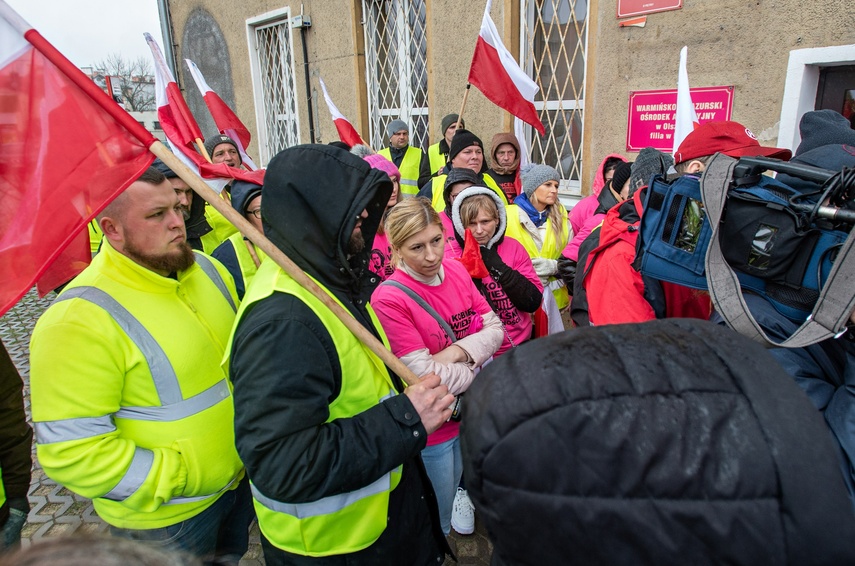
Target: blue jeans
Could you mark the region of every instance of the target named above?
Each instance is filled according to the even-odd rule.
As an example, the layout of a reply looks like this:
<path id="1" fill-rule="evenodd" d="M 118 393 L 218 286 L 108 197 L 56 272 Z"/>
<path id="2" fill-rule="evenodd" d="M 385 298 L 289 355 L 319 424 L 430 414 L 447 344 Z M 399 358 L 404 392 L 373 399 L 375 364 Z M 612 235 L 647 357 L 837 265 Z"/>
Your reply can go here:
<path id="1" fill-rule="evenodd" d="M 421 453 L 424 465 L 436 495 L 439 511 L 440 521 L 443 532 L 446 536 L 450 534 L 452 509 L 453 503 L 457 488 L 462 476 L 462 459 L 459 436 L 443 443 L 425 447 Z"/>
<path id="2" fill-rule="evenodd" d="M 154 546 L 190 553 L 202 559 L 205 564 L 237 564 L 248 549 L 248 529 L 255 516 L 248 478 L 244 477 L 237 488 L 226 492 L 212 505 L 197 515 L 179 523 L 160 528 L 142 530 L 111 527 L 110 531 L 113 536 L 139 541 Z"/>

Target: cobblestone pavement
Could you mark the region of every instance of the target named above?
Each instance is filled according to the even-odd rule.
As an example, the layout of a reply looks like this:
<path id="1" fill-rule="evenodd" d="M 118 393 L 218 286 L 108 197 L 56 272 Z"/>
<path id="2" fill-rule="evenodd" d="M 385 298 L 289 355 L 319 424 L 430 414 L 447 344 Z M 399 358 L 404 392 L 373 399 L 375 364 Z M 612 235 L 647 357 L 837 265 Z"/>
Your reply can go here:
<path id="1" fill-rule="evenodd" d="M 75 494 L 58 485 L 46 476 L 36 460 L 34 451 L 34 463 L 32 481 L 28 495 L 32 507 L 22 533 L 22 546 L 27 546 L 44 538 L 76 534 L 93 534 L 106 532 L 108 527 L 97 515 L 90 500 Z M 27 415 L 30 420 L 29 375 L 29 340 L 36 321 L 54 297 L 53 293 L 42 299 L 32 290 L 0 319 L 0 337 L 24 380 L 24 402 Z M 452 545 L 456 547 L 459 564 L 488 566 L 492 549 L 480 520 L 476 522 L 476 532 L 469 536 L 451 535 Z M 250 549 L 241 561 L 242 566 L 264 565 L 257 524 L 253 524 L 250 535 Z M 449 558 L 445 564 L 454 564 Z"/>

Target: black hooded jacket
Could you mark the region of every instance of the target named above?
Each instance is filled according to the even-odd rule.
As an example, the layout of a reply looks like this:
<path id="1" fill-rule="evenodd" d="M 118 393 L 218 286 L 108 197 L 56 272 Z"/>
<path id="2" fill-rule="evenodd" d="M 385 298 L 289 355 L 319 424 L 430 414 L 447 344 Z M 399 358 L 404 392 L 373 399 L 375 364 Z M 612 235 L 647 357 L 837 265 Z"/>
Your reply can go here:
<path id="1" fill-rule="evenodd" d="M 338 354 L 326 327 L 306 304 L 290 294 L 276 292 L 246 309 L 235 331 L 229 371 L 234 384 L 236 445 L 253 483 L 265 496 L 287 503 L 303 503 L 362 488 L 403 463 L 402 483 L 391 493 L 388 528 L 372 546 L 351 556 L 347 564 L 410 564 L 434 562 L 443 555 L 429 509 L 434 496 L 427 487 L 419 456 L 428 436 L 407 396 L 400 394 L 354 416 L 328 422 L 330 403 L 338 396 L 347 368 L 341 367 Z M 361 211 L 368 210 L 360 228 L 368 251 L 393 188 L 388 176 L 347 152 L 331 146 L 307 145 L 285 149 L 269 163 L 262 192 L 262 212 L 265 235 L 301 268 L 334 294 L 354 317 L 376 335 L 367 311 L 366 276 L 366 251 L 349 258 L 348 244 Z M 291 563 L 302 563 L 304 557 L 291 556 Z"/>
<path id="2" fill-rule="evenodd" d="M 467 393 L 467 413 L 462 422 L 461 439 L 467 488 L 494 544 L 493 564 L 692 564 L 797 565 L 855 563 L 855 518 L 841 476 L 832 439 L 813 405 L 760 345 L 707 321 L 669 319 L 642 323 L 583 328 L 532 341 L 505 354 L 486 367 Z"/>

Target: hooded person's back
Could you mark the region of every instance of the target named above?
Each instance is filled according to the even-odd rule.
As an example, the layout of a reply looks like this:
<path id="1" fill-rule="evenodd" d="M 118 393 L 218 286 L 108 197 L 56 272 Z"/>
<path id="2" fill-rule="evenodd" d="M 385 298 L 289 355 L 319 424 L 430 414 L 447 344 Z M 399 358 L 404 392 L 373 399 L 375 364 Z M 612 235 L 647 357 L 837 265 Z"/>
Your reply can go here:
<path id="1" fill-rule="evenodd" d="M 585 328 L 540 339 L 514 349 L 485 368 L 468 393 L 461 433 L 467 486 L 494 545 L 493 564 L 850 564 L 855 562 L 855 517 L 840 474 L 832 439 L 811 403 L 762 347 L 725 328 L 701 321 L 668 320 L 638 324 Z"/>

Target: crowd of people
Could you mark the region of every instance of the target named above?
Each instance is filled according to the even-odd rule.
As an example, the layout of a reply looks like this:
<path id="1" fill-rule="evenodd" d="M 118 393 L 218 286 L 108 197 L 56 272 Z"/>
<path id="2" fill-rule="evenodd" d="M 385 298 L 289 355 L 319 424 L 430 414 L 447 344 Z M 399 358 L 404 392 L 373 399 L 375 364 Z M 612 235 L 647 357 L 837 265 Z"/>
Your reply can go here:
<path id="1" fill-rule="evenodd" d="M 678 430 L 662 424 L 663 414 L 636 406 L 648 389 L 674 398 L 695 390 L 739 390 L 744 397 L 707 430 L 723 437 L 711 460 L 695 468 L 701 480 L 674 465 L 652 468 L 674 474 L 679 497 L 727 497 L 734 492 L 717 476 L 709 492 L 703 480 L 731 457 L 735 484 L 765 465 L 746 444 L 731 454 L 725 447 L 744 426 L 750 442 L 763 443 L 759 429 L 778 431 L 770 411 L 753 419 L 743 404 L 757 402 L 737 357 L 739 338 L 707 322 L 651 325 L 651 332 L 598 327 L 676 318 L 719 322 L 708 293 L 646 276 L 639 271 L 637 242 L 650 179 L 700 178 L 713 154 L 791 158 L 789 150 L 761 146 L 747 128 L 735 122 L 709 122 L 692 131 L 672 156 L 648 147 L 631 163 L 619 153 L 606 155 L 593 177 L 592 193 L 568 212 L 558 198 L 561 174 L 548 164 L 521 164 L 520 143 L 510 132 L 493 135 L 488 160 L 481 139 L 452 113 L 441 120 L 441 137 L 425 151 L 409 144 L 409 128 L 401 119 L 389 122 L 387 148 L 306 145 L 285 149 L 269 162 L 262 186 L 235 180 L 221 195 L 315 282 L 318 287 L 421 379 L 407 385 L 326 306 L 158 160 L 89 225 L 94 255 L 91 265 L 65 287 L 35 326 L 30 347 L 32 416 L 39 462 L 49 477 L 92 501 L 114 536 L 182 550 L 212 564 L 236 564 L 247 548 L 249 524 L 257 517 L 266 563 L 275 564 L 440 564 L 450 552 L 449 533 L 472 534 L 477 511 L 505 563 L 518 563 L 527 551 L 554 560 L 553 548 L 594 561 L 607 560 L 609 543 L 621 562 L 673 562 L 682 552 L 740 563 L 761 560 L 760 546 L 779 515 L 704 506 L 674 534 L 676 509 L 640 513 L 631 521 L 613 507 L 587 516 L 577 497 L 646 498 L 638 468 L 669 457 Z M 825 418 L 828 428 L 806 425 L 813 435 L 785 447 L 789 454 L 814 445 L 829 494 L 853 493 L 855 396 L 850 392 L 855 338 L 848 333 L 807 348 L 769 351 Z M 855 132 L 840 114 L 823 111 L 806 113 L 794 160 L 834 170 L 855 166 Z M 21 479 L 6 481 L 15 466 L 2 457 L 5 502 L 0 517 L 7 525 L 27 509 Z M 769 330 L 784 337 L 798 326 L 753 295 L 749 305 Z M 204 144 L 214 163 L 242 166 L 235 142 L 220 134 Z M 731 555 L 715 549 L 731 531 L 705 527 L 725 520 L 749 529 L 762 523 Z M 635 456 L 616 456 L 624 442 L 652 429 L 661 431 L 654 444 L 642 444 Z M 601 390 L 632 401 L 617 414 L 594 401 Z M 853 505 L 834 506 L 839 529 L 855 533 Z M 664 475 L 647 497 L 656 505 L 674 495 Z M 750 497 L 786 500 L 764 477 Z M 687 369 L 693 347 L 709 361 L 711 375 Z M 29 459 L 29 428 L 17 427 L 15 449 Z M 669 420 L 698 441 L 691 412 Z M 707 416 L 711 395 L 691 401 L 692 410 Z M 766 437 L 772 460 L 783 449 L 771 432 Z M 581 461 L 592 471 L 555 478 Z M 834 559 L 855 555 L 850 545 L 840 544 Z M 679 349 L 680 372 L 669 361 L 669 347 Z M 793 394 L 793 412 L 814 419 Z M 804 538 L 828 536 L 830 530 L 817 528 Z M 644 372 L 644 388 L 626 385 Z M 635 487 L 620 480 L 629 465 Z M 764 366 L 770 384 L 781 376 Z M 514 530 L 514 521 L 539 526 Z M 530 379 L 542 389 L 518 386 Z"/>

